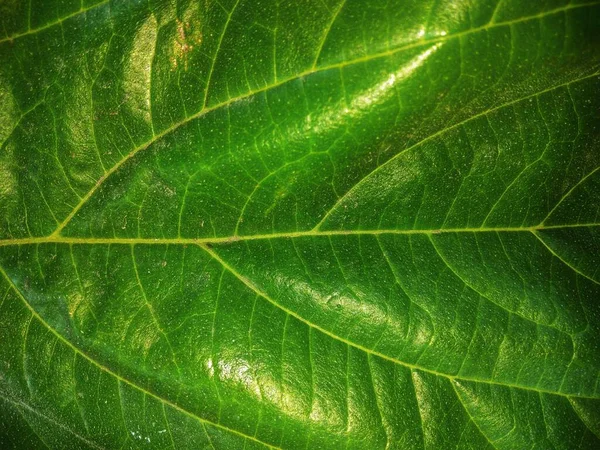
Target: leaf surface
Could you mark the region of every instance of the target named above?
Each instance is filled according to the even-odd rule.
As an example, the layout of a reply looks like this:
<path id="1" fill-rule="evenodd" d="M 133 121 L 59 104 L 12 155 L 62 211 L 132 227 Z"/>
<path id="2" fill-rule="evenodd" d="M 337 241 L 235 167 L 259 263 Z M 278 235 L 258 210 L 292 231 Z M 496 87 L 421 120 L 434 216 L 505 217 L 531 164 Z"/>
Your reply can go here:
<path id="1" fill-rule="evenodd" d="M 306 0 L 162 1 L 34 1 L 0 3 L 0 443 L 3 448 L 433 448 L 598 448 L 600 438 L 600 93 L 600 4 L 593 2 Z"/>

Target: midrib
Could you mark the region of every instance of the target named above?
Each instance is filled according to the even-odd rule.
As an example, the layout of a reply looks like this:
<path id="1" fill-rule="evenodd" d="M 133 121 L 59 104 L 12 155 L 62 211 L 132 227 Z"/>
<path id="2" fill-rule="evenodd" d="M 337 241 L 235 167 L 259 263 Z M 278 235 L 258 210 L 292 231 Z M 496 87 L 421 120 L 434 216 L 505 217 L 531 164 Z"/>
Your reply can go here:
<path id="1" fill-rule="evenodd" d="M 217 237 L 189 238 L 176 237 L 172 238 L 155 238 L 149 237 L 130 238 L 72 237 L 57 235 L 0 240 L 0 247 L 7 246 L 54 243 L 65 244 L 107 245 L 111 244 L 132 245 L 181 245 L 234 243 L 240 241 L 299 238 L 309 237 L 352 236 L 407 235 L 429 235 L 463 233 L 499 233 L 536 232 L 547 230 L 594 227 L 600 226 L 600 223 L 588 223 L 584 224 L 573 224 L 546 226 L 516 227 L 460 228 L 394 230 L 390 229 L 374 230 L 344 230 L 316 231 L 312 230 L 306 231 L 248 235 L 236 235 Z"/>

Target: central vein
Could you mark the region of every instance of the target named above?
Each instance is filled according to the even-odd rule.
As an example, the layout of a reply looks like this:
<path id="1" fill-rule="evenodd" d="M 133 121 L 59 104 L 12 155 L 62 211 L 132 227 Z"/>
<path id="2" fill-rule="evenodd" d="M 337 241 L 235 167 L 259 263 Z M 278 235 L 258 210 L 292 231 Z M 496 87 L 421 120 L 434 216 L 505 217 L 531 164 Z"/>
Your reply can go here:
<path id="1" fill-rule="evenodd" d="M 241 241 L 278 239 L 312 237 L 343 236 L 359 236 L 394 235 L 429 235 L 459 233 L 503 233 L 532 232 L 557 229 L 595 227 L 600 226 L 598 223 L 588 223 L 586 224 L 577 224 L 548 226 L 512 227 L 423 229 L 387 230 L 335 230 L 327 231 L 317 230 L 249 235 L 193 238 L 176 237 L 172 238 L 154 238 L 150 237 L 124 238 L 114 237 L 110 238 L 96 237 L 70 237 L 54 234 L 43 237 L 34 237 L 0 240 L 0 247 L 5 246 L 52 243 L 73 244 L 126 244 L 185 245 L 231 243 Z"/>

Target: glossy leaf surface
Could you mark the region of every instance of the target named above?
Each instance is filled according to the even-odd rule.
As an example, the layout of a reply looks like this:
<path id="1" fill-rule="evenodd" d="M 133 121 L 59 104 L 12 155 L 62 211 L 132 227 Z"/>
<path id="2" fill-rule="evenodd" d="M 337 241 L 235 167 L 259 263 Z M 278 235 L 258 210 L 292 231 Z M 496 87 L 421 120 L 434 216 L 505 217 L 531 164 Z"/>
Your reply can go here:
<path id="1" fill-rule="evenodd" d="M 575 1 L 317 0 L 81 0 L 0 1 L 0 447 L 5 448 L 428 448 L 599 448 L 600 441 L 600 3 Z"/>

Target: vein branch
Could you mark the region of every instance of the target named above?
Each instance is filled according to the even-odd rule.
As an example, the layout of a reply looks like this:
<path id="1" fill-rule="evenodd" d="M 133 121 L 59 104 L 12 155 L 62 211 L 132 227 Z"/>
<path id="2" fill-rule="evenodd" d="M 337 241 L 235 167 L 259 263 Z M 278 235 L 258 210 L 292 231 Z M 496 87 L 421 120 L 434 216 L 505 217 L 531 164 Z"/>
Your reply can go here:
<path id="1" fill-rule="evenodd" d="M 0 45 L 4 42 L 11 42 L 16 39 L 29 35 L 36 34 L 44 30 L 51 28 L 55 26 L 60 25 L 67 20 L 74 17 L 93 9 L 98 8 L 110 2 L 110 0 L 105 0 L 86 8 L 82 8 L 67 15 L 57 20 L 48 23 L 44 25 L 37 28 L 31 29 L 29 28 L 27 31 L 15 33 L 9 36 L 0 39 Z"/>

